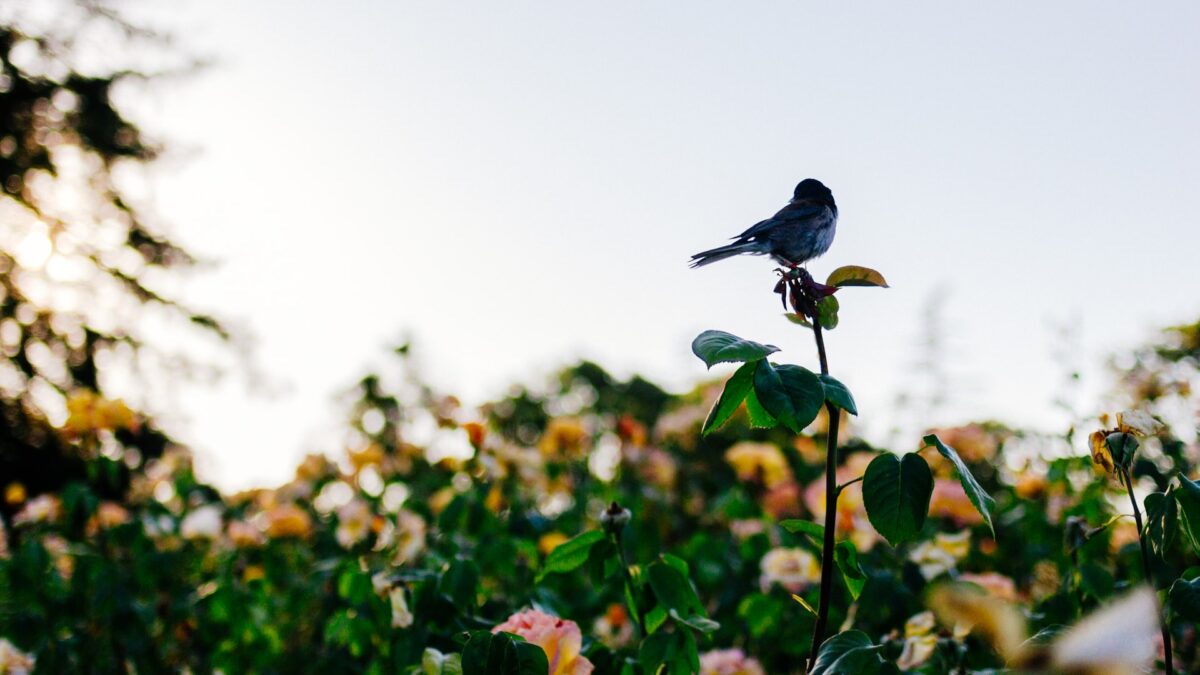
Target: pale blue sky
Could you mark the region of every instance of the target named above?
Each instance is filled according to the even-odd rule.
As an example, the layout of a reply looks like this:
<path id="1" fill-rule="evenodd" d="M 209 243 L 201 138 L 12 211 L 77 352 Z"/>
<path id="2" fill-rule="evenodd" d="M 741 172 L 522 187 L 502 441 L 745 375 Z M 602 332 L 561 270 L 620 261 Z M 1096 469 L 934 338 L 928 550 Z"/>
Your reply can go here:
<path id="1" fill-rule="evenodd" d="M 698 330 L 720 328 L 784 347 L 783 357 L 814 366 L 810 336 L 781 319 L 769 261 L 749 257 L 689 271 L 688 255 L 716 245 L 784 205 L 796 181 L 813 175 L 832 187 L 842 213 L 834 248 L 810 267 L 820 277 L 839 264 L 865 264 L 884 271 L 893 289 L 844 291 L 842 324 L 829 338 L 831 369 L 855 391 L 864 420 L 878 438 L 899 419 L 893 399 L 911 377 L 923 305 L 939 284 L 953 288 L 944 308 L 956 397 L 935 423 L 990 416 L 1053 430 L 1064 418 L 1048 408 L 1064 372 L 1052 357 L 1054 322 L 1076 322 L 1088 396 L 1103 390 L 1103 355 L 1144 339 L 1159 325 L 1194 319 L 1200 311 L 1196 258 L 1200 250 L 1200 76 L 1200 4 L 1179 2 L 1145 5 L 1087 2 L 984 6 L 980 3 L 468 3 L 192 2 L 165 18 L 193 49 L 213 56 L 218 64 L 199 78 L 171 85 L 143 105 L 147 125 L 199 153 L 158 172 L 156 203 L 184 242 L 224 264 L 190 282 L 188 297 L 244 322 L 257 337 L 259 365 L 291 386 L 273 398 L 255 397 L 238 382 L 180 391 L 175 424 L 212 478 L 229 488 L 284 480 L 304 450 L 337 450 L 340 409 L 333 399 L 403 333 L 413 334 L 423 371 L 434 383 L 476 402 L 498 395 L 510 381 L 533 382 L 579 355 L 681 387 L 705 375 L 687 346 Z"/>

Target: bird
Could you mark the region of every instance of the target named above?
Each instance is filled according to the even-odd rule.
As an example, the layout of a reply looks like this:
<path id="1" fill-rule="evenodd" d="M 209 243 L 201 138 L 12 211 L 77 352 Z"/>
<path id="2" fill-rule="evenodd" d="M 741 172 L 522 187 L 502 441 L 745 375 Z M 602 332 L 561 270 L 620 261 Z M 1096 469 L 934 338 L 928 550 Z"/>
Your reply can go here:
<path id="1" fill-rule="evenodd" d="M 741 254 L 768 255 L 781 264 L 794 268 L 827 252 L 835 236 L 838 211 L 832 192 L 819 180 L 808 178 L 796 185 L 792 200 L 773 216 L 757 223 L 732 239 L 734 243 L 697 253 L 691 257 L 690 267 L 695 268 Z"/>

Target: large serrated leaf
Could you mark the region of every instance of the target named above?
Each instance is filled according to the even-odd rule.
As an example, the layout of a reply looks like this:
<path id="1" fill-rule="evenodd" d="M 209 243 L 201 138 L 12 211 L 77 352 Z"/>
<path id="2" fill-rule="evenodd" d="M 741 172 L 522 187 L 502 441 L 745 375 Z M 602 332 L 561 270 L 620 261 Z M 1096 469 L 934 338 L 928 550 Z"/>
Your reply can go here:
<path id="1" fill-rule="evenodd" d="M 754 372 L 757 365 L 753 362 L 742 364 L 726 383 L 721 395 L 706 419 L 702 428 L 702 434 L 707 435 L 724 425 L 736 411 L 752 390 L 753 386 Z"/>
<path id="2" fill-rule="evenodd" d="M 825 392 L 820 380 L 815 374 L 801 367 L 792 365 L 775 365 L 766 360 L 762 360 L 757 363 L 754 375 L 754 391 L 758 400 L 769 414 L 794 433 L 799 433 L 815 419 L 824 402 Z"/>
<path id="3" fill-rule="evenodd" d="M 826 400 L 839 408 L 844 410 L 852 415 L 858 414 L 855 402 L 849 390 L 844 384 L 832 377 L 826 374 L 820 374 L 819 378 L 823 386 Z"/>
<path id="4" fill-rule="evenodd" d="M 877 675 L 890 671 L 884 669 L 887 664 L 877 652 L 882 648 L 874 644 L 864 632 L 852 630 L 829 637 L 821 646 L 810 675 Z"/>
<path id="5" fill-rule="evenodd" d="M 587 562 L 592 547 L 606 538 L 602 531 L 592 530 L 583 533 L 557 546 L 550 552 L 542 569 L 536 578 L 540 582 L 547 574 L 569 572 L 575 570 Z"/>

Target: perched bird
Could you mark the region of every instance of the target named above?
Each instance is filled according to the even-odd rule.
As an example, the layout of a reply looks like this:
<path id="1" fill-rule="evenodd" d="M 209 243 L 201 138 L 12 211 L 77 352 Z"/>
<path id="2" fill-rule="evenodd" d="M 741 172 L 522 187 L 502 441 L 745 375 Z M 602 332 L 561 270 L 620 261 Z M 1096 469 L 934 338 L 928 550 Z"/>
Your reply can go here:
<path id="1" fill-rule="evenodd" d="M 754 225 L 733 239 L 733 243 L 692 255 L 690 267 L 697 267 L 740 254 L 769 255 L 782 264 L 794 267 L 825 253 L 831 245 L 835 235 L 838 210 L 831 191 L 818 180 L 810 178 L 802 181 L 796 186 L 792 200 L 773 216 Z"/>

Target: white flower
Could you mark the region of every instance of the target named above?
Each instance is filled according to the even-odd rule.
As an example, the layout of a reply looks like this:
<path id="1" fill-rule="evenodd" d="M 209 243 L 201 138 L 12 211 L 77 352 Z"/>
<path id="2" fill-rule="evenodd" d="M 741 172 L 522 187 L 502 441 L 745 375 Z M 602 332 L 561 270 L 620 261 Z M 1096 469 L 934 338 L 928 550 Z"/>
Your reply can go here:
<path id="1" fill-rule="evenodd" d="M 806 550 L 798 548 L 777 548 L 768 552 L 762 559 L 760 565 L 761 570 L 760 585 L 765 593 L 773 584 L 777 583 L 792 593 L 796 593 L 820 580 L 820 566 L 815 556 Z"/>
<path id="2" fill-rule="evenodd" d="M 202 539 L 216 539 L 221 535 L 223 528 L 221 507 L 214 504 L 208 504 L 195 509 L 186 515 L 180 526 L 180 533 L 183 538 L 191 540 Z"/>
<path id="3" fill-rule="evenodd" d="M 409 608 L 407 603 L 405 591 L 403 587 L 394 587 L 389 592 L 389 598 L 392 615 L 391 624 L 393 628 L 406 628 L 410 626 L 414 623 L 414 617 Z"/>
<path id="4" fill-rule="evenodd" d="M 366 538 L 369 533 L 372 516 L 369 506 L 363 500 L 355 499 L 338 509 L 338 517 L 339 525 L 335 533 L 338 543 L 344 548 L 349 549 Z"/>
<path id="5" fill-rule="evenodd" d="M 395 563 L 400 564 L 412 560 L 425 548 L 426 526 L 424 521 L 419 515 L 402 508 L 397 514 L 396 539 L 397 549 Z"/>
<path id="6" fill-rule="evenodd" d="M 57 496 L 50 494 L 42 494 L 29 501 L 13 518 L 14 527 L 28 524 L 49 522 L 57 520 L 61 513 L 61 502 Z"/>
<path id="7" fill-rule="evenodd" d="M 6 639 L 0 637 L 0 675 L 27 675 L 34 669 L 35 659 L 32 655 L 22 652 Z"/>

